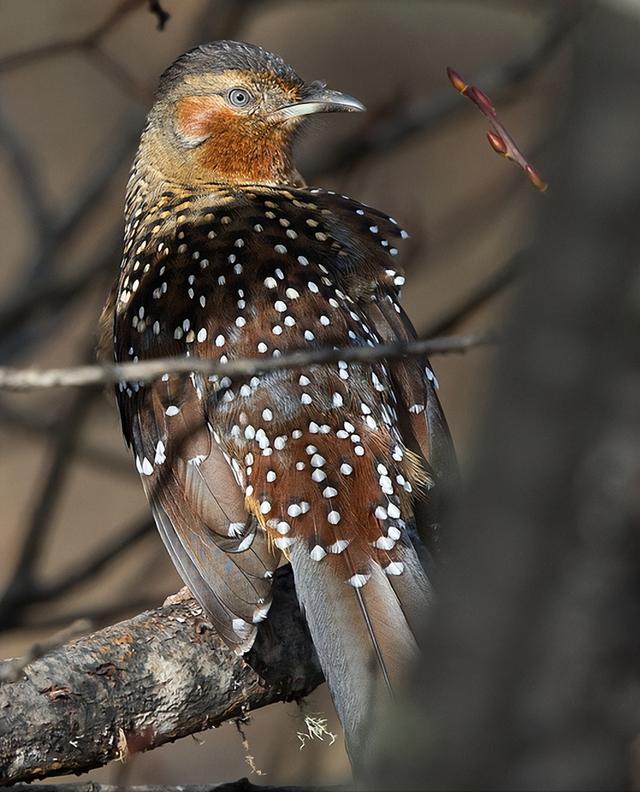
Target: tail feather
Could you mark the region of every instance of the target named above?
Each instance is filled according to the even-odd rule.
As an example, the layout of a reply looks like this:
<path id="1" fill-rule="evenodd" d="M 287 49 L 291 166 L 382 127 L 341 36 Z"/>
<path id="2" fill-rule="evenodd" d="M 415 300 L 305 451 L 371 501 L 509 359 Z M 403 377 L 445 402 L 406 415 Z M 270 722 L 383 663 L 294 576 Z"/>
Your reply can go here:
<path id="1" fill-rule="evenodd" d="M 298 598 L 304 611 L 320 662 L 345 733 L 347 749 L 354 765 L 361 765 L 370 754 L 372 726 L 403 679 L 408 665 L 417 657 L 417 643 L 410 625 L 416 613 L 423 610 L 428 601 L 428 591 L 418 583 L 398 584 L 402 575 L 394 576 L 387 574 L 378 563 L 371 565 L 366 583 L 354 586 L 348 582 L 353 570 L 346 556 L 328 557 L 319 563 L 313 560 L 302 542 L 297 542 L 289 549 Z M 412 562 L 419 564 L 414 548 L 406 548 Z"/>

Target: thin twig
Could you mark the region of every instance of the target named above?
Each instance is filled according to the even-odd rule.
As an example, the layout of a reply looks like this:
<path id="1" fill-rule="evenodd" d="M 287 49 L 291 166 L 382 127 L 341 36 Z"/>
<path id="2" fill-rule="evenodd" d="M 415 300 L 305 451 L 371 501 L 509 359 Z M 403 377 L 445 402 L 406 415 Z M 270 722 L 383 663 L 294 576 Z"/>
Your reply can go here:
<path id="1" fill-rule="evenodd" d="M 498 117 L 496 109 L 487 94 L 476 86 L 467 84 L 458 72 L 448 66 L 447 72 L 449 79 L 456 90 L 471 101 L 479 110 L 487 120 L 491 128 L 487 135 L 488 141 L 495 152 L 518 165 L 525 173 L 530 181 L 539 191 L 544 192 L 548 189 L 548 185 L 542 178 L 539 173 L 528 160 L 508 130 Z"/>
<path id="2" fill-rule="evenodd" d="M 368 347 L 324 348 L 308 351 L 297 351 L 278 358 L 245 358 L 222 363 L 211 359 L 188 357 L 159 358 L 135 363 L 129 363 L 81 366 L 55 369 L 23 369 L 0 367 L 0 389 L 15 390 L 29 390 L 59 387 L 86 387 L 133 381 L 140 383 L 151 382 L 166 373 L 199 373 L 204 375 L 233 376 L 251 376 L 276 370 L 301 368 L 319 364 L 336 363 L 340 361 L 369 363 L 385 359 L 395 359 L 439 354 L 462 353 L 479 346 L 489 345 L 496 342 L 496 335 L 490 332 L 482 334 L 418 340 L 406 343 L 394 343 Z"/>
<path id="3" fill-rule="evenodd" d="M 448 87 L 431 95 L 401 102 L 394 108 L 386 112 L 367 129 L 358 131 L 356 135 L 330 153 L 323 151 L 322 160 L 305 169 L 305 174 L 310 181 L 352 167 L 375 155 L 384 155 L 416 134 L 426 134 L 462 110 L 457 96 Z M 532 77 L 538 70 L 566 40 L 575 27 L 579 17 L 575 8 L 567 10 L 563 9 L 551 23 L 548 34 L 528 53 L 485 69 L 474 76 L 474 82 L 482 84 L 496 99 L 506 100 L 518 86 Z"/>

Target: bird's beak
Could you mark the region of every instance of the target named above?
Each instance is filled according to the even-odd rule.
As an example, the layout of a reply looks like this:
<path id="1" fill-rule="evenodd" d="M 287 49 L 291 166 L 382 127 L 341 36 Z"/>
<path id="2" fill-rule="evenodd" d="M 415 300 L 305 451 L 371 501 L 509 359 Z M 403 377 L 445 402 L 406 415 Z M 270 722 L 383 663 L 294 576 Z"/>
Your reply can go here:
<path id="1" fill-rule="evenodd" d="M 282 121 L 293 118 L 323 112 L 361 112 L 366 110 L 365 106 L 357 99 L 341 92 L 322 88 L 311 87 L 302 100 L 298 102 L 282 107 L 274 114 L 275 118 Z"/>

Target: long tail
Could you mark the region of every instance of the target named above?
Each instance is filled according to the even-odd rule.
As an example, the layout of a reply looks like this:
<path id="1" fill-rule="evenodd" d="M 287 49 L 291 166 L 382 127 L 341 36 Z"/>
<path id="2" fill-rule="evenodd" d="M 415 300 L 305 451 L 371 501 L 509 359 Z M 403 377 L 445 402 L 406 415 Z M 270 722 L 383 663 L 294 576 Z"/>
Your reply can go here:
<path id="1" fill-rule="evenodd" d="M 295 543 L 290 552 L 298 598 L 304 611 L 323 671 L 344 730 L 349 756 L 356 769 L 364 764 L 372 749 L 373 727 L 395 688 L 399 687 L 417 652 L 415 629 L 431 597 L 431 587 L 412 544 L 402 544 L 402 560 L 393 570 L 401 574 L 390 574 L 376 563 L 372 563 L 368 580 L 361 575 L 352 580 L 348 551 L 319 563 L 313 560 L 302 543 Z"/>

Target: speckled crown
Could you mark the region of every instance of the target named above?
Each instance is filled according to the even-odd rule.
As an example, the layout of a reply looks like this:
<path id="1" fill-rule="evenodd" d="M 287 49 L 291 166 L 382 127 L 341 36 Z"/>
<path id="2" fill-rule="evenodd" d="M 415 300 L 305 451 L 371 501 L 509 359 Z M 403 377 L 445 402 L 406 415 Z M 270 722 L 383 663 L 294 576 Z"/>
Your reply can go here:
<path id="1" fill-rule="evenodd" d="M 161 75 L 155 99 L 161 99 L 188 76 L 208 73 L 219 73 L 230 69 L 248 71 L 270 72 L 276 77 L 294 84 L 304 85 L 297 73 L 280 57 L 258 46 L 247 43 L 228 40 L 222 40 L 200 45 L 184 53 Z"/>

